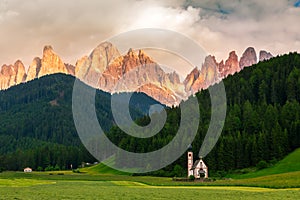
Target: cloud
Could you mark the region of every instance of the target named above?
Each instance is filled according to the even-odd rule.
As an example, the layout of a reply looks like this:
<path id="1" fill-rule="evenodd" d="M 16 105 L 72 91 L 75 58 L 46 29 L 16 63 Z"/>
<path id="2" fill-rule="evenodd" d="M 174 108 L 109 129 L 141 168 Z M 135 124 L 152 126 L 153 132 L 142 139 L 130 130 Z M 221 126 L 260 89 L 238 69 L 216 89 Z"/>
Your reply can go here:
<path id="1" fill-rule="evenodd" d="M 300 28 L 297 23 L 300 18 L 299 1 L 291 0 L 275 0 L 271 2 L 258 0 L 167 0 L 163 1 L 153 0 L 113 0 L 109 1 L 89 0 L 66 1 L 54 0 L 33 0 L 29 1 L 12 0 L 0 2 L 0 64 L 12 63 L 17 59 L 23 60 L 26 65 L 30 64 L 32 57 L 41 56 L 43 46 L 50 43 L 59 55 L 67 62 L 74 64 L 77 58 L 87 54 L 102 41 L 116 34 L 138 28 L 165 28 L 183 33 L 195 40 L 210 53 L 216 55 L 218 60 L 225 59 L 231 50 L 236 50 L 240 56 L 248 46 L 253 46 L 257 49 L 266 49 L 275 54 L 281 54 L 291 51 L 300 51 Z M 182 73 L 187 73 L 187 70 L 182 70 Z"/>

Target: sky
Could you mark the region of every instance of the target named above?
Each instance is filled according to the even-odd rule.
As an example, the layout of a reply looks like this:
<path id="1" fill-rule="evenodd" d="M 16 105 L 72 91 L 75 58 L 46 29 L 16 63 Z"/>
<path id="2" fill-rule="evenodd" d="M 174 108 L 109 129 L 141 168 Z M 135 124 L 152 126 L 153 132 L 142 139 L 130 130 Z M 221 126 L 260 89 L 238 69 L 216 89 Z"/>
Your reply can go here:
<path id="1" fill-rule="evenodd" d="M 273 0 L 269 1 L 255 0 L 112 0 L 108 1 L 96 0 L 30 0 L 26 1 L 18 0 L 0 0 L 0 64 L 12 64 L 18 59 L 22 60 L 27 68 L 35 56 L 41 57 L 44 45 L 50 44 L 62 59 L 67 63 L 75 64 L 77 59 L 89 54 L 97 45 L 111 37 L 120 33 L 141 28 L 162 28 L 178 32 L 187 36 L 194 40 L 210 54 L 215 55 L 218 61 L 227 58 L 230 51 L 235 50 L 240 58 L 246 47 L 253 46 L 258 51 L 262 49 L 269 51 L 275 55 L 296 51 L 300 52 L 300 0 Z M 176 61 L 177 66 L 166 56 L 157 55 L 159 62 L 164 62 L 184 76 L 194 67 L 182 62 Z"/>

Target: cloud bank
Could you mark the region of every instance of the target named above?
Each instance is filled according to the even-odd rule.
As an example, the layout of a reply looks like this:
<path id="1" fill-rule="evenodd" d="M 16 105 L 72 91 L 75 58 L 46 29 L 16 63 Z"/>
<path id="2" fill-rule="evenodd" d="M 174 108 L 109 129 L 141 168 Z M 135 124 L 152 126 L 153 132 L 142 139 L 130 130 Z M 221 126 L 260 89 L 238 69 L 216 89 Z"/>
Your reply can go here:
<path id="1" fill-rule="evenodd" d="M 199 43 L 208 52 L 215 55 L 218 60 L 227 59 L 229 51 L 236 50 L 239 56 L 249 46 L 254 46 L 257 50 L 262 49 L 268 50 L 275 54 L 281 54 L 293 51 L 300 51 L 300 28 L 299 24 L 300 14 L 300 0 L 275 0 L 271 1 L 251 0 L 168 0 L 163 1 L 151 0 L 113 0 L 109 1 L 89 0 L 64 1 L 56 0 L 31 0 L 27 1 L 15 0 L 1 0 L 0 5 L 0 65 L 7 63 L 12 63 L 17 59 L 21 59 L 26 65 L 30 64 L 32 58 L 41 55 L 43 46 L 50 43 L 59 55 L 67 62 L 74 64 L 77 58 L 89 54 L 92 49 L 104 40 L 116 34 L 138 28 L 165 28 L 185 34 Z M 187 73 L 190 69 L 183 68 L 181 73 Z"/>

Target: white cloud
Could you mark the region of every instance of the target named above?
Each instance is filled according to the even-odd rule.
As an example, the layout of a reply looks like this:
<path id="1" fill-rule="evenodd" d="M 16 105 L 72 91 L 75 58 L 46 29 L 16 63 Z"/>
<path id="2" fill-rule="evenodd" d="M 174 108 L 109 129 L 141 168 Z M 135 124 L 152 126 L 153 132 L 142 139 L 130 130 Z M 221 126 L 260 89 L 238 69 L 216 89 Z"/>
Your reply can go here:
<path id="1" fill-rule="evenodd" d="M 1 26 L 0 35 L 0 64 L 12 63 L 17 59 L 22 59 L 26 65 L 30 64 L 32 58 L 41 55 L 43 46 L 50 43 L 64 60 L 74 64 L 77 58 L 89 53 L 99 43 L 115 34 L 133 29 L 149 27 L 158 28 L 165 28 L 177 31 L 189 36 L 195 40 L 209 52 L 217 56 L 218 60 L 226 58 L 230 50 L 236 50 L 240 56 L 247 46 L 254 46 L 257 50 L 264 49 L 271 51 L 275 54 L 280 54 L 291 51 L 300 51 L 300 27 L 298 26 L 300 17 L 300 9 L 293 6 L 296 1 L 292 0 L 275 0 L 271 1 L 251 0 L 203 0 L 199 1 L 191 0 L 167 0 L 163 1 L 153 0 L 113 0 L 109 1 L 89 0 L 66 1 L 54 0 L 33 0 L 29 1 L 12 0 L 0 2 L 0 22 Z"/>

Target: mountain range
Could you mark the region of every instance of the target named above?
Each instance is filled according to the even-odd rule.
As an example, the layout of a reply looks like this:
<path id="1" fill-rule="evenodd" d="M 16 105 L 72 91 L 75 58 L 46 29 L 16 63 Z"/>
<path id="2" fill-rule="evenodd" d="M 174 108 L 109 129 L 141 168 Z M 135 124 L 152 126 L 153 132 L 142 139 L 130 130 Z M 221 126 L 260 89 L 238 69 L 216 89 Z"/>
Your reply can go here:
<path id="1" fill-rule="evenodd" d="M 217 173 L 221 170 L 226 171 L 256 166 L 260 161 L 272 162 L 276 159 L 280 159 L 300 145 L 300 119 L 299 115 L 300 109 L 300 55 L 294 52 L 288 55 L 278 56 L 268 61 L 259 63 L 253 67 L 247 67 L 238 73 L 223 80 L 226 88 L 227 108 L 227 116 L 221 137 L 212 152 L 207 155 L 206 161 L 210 167 L 211 173 Z M 0 92 L 1 103 L 0 108 L 0 169 L 13 170 L 21 170 L 25 167 L 29 166 L 36 170 L 40 168 L 46 170 L 53 168 L 60 169 L 70 169 L 70 165 L 77 167 L 82 162 L 93 163 L 95 160 L 82 145 L 76 131 L 72 114 L 72 92 L 75 79 L 74 75 L 55 74 L 44 75 L 35 79 Z M 115 125 L 111 111 L 111 95 L 98 89 L 95 98 L 95 108 L 100 126 L 104 129 L 109 139 L 118 146 L 130 152 L 151 152 L 161 148 L 170 142 L 178 131 L 181 119 L 180 112 L 180 107 L 167 108 L 167 122 L 161 131 L 153 137 L 147 138 L 137 138 L 129 136 Z M 200 148 L 211 120 L 211 107 L 209 91 L 204 90 L 196 94 L 201 110 L 198 132 L 192 145 L 195 152 Z M 137 124 L 143 126 L 148 124 L 151 119 L 147 116 L 143 116 L 148 112 L 151 105 L 159 103 L 143 93 L 137 93 L 135 97 L 131 99 L 130 114 Z M 160 176 L 165 175 L 169 177 L 176 165 L 186 166 L 186 153 L 175 162 L 161 171 L 157 172 Z M 116 159 L 116 164 L 125 167 L 123 163 L 127 158 L 121 157 Z M 208 56 L 205 62 L 215 65 L 213 56 Z M 22 76 L 18 73 L 9 79 L 13 81 L 19 80 Z M 196 77 L 203 77 L 204 72 L 194 69 L 195 73 L 199 71 Z M 30 69 L 34 72 L 41 72 L 41 64 L 36 68 Z M 76 74 L 76 67 L 67 66 L 70 71 L 65 73 L 72 73 L 72 69 Z M 212 70 L 206 66 L 206 73 Z M 46 50 L 54 51 L 48 46 Z M 23 80 L 28 78 L 27 74 Z M 222 64 L 226 65 L 226 61 Z"/>
<path id="2" fill-rule="evenodd" d="M 112 44 L 108 42 L 104 42 L 99 45 L 93 50 L 89 56 L 84 56 L 76 61 L 75 65 L 64 63 L 62 59 L 57 55 L 51 46 L 44 46 L 42 58 L 38 57 L 34 58 L 27 71 L 21 60 L 17 60 L 13 65 L 2 65 L 0 73 L 0 89 L 5 90 L 12 86 L 32 80 L 47 75 L 59 73 L 69 74 L 76 77 L 92 87 L 111 93 L 130 92 L 142 92 L 153 98 L 163 104 L 169 106 L 178 105 L 181 101 L 186 100 L 189 96 L 214 84 L 219 82 L 226 77 L 240 71 L 244 68 L 273 57 L 271 53 L 264 51 L 260 51 L 258 60 L 255 49 L 252 47 L 247 48 L 239 60 L 235 51 L 230 52 L 227 60 L 219 62 L 217 62 L 214 56 L 210 55 L 206 57 L 204 62 L 200 68 L 196 67 L 188 74 L 184 81 L 180 81 L 179 75 L 175 72 L 169 73 L 165 72 L 160 65 L 149 56 L 142 50 L 136 51 L 130 48 L 125 55 L 121 55 L 118 49 Z"/>

